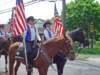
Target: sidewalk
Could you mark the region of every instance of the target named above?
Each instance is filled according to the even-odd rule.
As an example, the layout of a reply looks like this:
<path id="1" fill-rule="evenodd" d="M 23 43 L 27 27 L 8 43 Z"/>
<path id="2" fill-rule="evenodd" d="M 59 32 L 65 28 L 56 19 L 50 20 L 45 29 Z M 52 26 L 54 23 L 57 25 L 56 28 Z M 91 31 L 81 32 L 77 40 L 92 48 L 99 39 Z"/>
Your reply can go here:
<path id="1" fill-rule="evenodd" d="M 77 60 L 84 62 L 82 63 L 92 64 L 90 65 L 98 66 L 100 69 L 100 66 L 97 65 L 100 65 L 100 55 L 78 55 Z"/>
<path id="2" fill-rule="evenodd" d="M 89 57 L 85 60 L 97 63 L 100 63 L 100 57 L 95 57 L 97 56 L 93 57 Z"/>
<path id="3" fill-rule="evenodd" d="M 86 59 L 87 61 L 96 63 L 100 64 L 100 56 L 91 56 Z"/>
<path id="4" fill-rule="evenodd" d="M 76 59 L 85 60 L 92 61 L 96 61 L 100 62 L 100 55 L 90 55 L 78 54 L 76 57 Z"/>

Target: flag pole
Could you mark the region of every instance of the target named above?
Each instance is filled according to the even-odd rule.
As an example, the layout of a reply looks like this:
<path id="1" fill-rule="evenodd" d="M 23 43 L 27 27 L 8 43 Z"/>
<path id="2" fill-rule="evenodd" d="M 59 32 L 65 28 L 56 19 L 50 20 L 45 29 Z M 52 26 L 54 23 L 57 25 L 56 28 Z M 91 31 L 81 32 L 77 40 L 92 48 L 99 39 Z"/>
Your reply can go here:
<path id="1" fill-rule="evenodd" d="M 24 49 L 25 57 L 26 68 L 28 71 L 28 61 L 26 49 L 25 37 L 25 34 L 23 34 L 23 45 Z"/>

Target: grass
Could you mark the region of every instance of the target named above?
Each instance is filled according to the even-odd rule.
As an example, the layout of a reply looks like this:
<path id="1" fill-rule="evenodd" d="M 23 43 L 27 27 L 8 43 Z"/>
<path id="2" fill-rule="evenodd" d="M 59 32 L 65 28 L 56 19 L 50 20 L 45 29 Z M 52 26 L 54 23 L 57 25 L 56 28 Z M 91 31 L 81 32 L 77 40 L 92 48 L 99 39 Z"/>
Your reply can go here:
<path id="1" fill-rule="evenodd" d="M 75 49 L 76 55 L 76 59 L 87 61 L 88 58 L 90 57 L 99 56 L 100 58 L 100 41 L 98 41 L 94 44 L 94 48 L 80 48 L 78 44 L 75 44 L 74 51 Z"/>
<path id="2" fill-rule="evenodd" d="M 94 43 L 94 48 L 79 48 L 79 47 L 78 43 L 76 43 L 74 48 L 76 52 L 76 53 L 83 54 L 87 55 L 85 54 L 90 55 L 100 55 L 100 41 L 96 41 L 95 45 Z"/>
<path id="3" fill-rule="evenodd" d="M 82 48 L 84 49 L 80 49 L 82 50 L 78 52 L 81 54 L 90 54 L 95 55 L 93 54 L 98 55 L 100 55 L 100 48 Z"/>

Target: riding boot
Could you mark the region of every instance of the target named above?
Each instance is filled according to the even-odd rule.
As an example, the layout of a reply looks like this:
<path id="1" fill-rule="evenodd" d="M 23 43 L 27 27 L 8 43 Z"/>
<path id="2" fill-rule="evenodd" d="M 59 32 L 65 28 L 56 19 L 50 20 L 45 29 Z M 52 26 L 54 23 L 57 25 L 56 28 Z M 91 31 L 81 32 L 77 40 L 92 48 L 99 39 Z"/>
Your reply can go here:
<path id="1" fill-rule="evenodd" d="M 32 71 L 33 71 L 32 66 L 33 65 L 28 64 L 28 75 L 31 75 Z"/>

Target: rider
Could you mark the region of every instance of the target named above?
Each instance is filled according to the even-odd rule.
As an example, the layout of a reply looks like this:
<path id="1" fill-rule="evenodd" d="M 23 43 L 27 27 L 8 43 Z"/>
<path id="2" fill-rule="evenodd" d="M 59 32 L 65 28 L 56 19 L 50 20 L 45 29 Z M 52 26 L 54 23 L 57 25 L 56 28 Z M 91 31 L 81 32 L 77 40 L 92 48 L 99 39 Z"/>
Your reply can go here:
<path id="1" fill-rule="evenodd" d="M 54 36 L 54 33 L 51 28 L 52 23 L 48 20 L 44 23 L 43 28 L 44 26 L 44 39 L 47 40 Z"/>
<path id="2" fill-rule="evenodd" d="M 32 56 L 32 52 L 34 52 L 33 47 L 34 45 L 34 48 L 37 44 L 37 40 L 39 42 L 41 42 L 41 39 L 38 31 L 35 25 L 35 20 L 33 16 L 31 16 L 27 18 L 27 29 L 25 35 L 26 48 L 27 54 L 28 63 L 28 67 L 32 67 L 33 62 L 32 58 L 33 60 Z"/>

